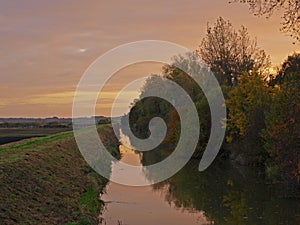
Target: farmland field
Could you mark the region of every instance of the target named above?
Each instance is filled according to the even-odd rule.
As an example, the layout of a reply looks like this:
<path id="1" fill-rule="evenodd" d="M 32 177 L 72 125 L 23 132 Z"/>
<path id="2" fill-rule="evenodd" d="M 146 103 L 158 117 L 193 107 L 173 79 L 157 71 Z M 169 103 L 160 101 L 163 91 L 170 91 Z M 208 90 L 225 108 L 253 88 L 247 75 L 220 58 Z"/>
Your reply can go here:
<path id="1" fill-rule="evenodd" d="M 35 137 L 42 137 L 54 134 L 71 130 L 71 128 L 0 128 L 0 145 L 6 144 L 12 142 Z"/>

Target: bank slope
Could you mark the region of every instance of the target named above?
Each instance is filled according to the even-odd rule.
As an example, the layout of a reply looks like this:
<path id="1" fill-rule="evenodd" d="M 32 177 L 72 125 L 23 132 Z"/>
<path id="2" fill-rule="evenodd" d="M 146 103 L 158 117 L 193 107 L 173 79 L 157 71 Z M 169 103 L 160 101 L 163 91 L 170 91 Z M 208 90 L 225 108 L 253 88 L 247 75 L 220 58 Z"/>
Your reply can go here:
<path id="1" fill-rule="evenodd" d="M 67 132 L 47 137 L 23 141 L 15 144 L 11 144 L 0 148 L 0 187 L 1 191 L 0 198 L 0 224 L 97 224 L 98 216 L 101 209 L 102 205 L 98 197 L 108 181 L 95 173 L 87 164 L 81 155 L 78 149 L 72 132 Z M 119 158 L 118 142 L 114 135 L 111 126 L 103 125 L 98 128 L 100 137 L 104 144 L 109 147 L 113 155 Z"/>

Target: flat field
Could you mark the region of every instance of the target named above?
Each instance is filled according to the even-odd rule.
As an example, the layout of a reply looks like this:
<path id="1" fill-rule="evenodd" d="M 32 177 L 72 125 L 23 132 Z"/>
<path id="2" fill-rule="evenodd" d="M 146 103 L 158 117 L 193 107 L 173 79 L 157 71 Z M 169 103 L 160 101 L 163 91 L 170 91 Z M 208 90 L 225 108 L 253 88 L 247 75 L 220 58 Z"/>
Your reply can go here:
<path id="1" fill-rule="evenodd" d="M 71 128 L 0 128 L 0 145 L 6 144 L 12 142 L 35 137 L 42 137 L 50 135 L 67 131 L 71 130 Z"/>

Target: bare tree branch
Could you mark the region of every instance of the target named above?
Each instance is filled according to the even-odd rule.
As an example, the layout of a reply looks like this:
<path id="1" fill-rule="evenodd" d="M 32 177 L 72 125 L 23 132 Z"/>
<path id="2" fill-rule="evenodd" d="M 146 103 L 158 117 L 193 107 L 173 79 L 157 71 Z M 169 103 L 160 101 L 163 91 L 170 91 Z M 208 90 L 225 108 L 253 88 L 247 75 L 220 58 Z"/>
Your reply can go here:
<path id="1" fill-rule="evenodd" d="M 281 25 L 282 25 L 280 30 L 285 33 L 287 33 L 293 38 L 299 42 L 300 40 L 300 0 L 233 0 L 228 3 L 236 3 L 236 2 L 248 4 L 250 12 L 256 16 L 264 16 L 267 18 L 271 17 L 275 11 L 283 10 L 282 20 Z"/>

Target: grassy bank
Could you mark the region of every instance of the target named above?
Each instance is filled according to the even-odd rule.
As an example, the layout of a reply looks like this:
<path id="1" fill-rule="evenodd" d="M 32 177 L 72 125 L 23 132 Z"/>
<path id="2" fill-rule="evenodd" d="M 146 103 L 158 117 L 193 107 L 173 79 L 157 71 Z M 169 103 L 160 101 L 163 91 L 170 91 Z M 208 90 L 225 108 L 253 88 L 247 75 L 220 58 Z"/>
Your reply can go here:
<path id="1" fill-rule="evenodd" d="M 98 198 L 99 194 L 106 185 L 107 180 L 95 173 L 87 164 L 81 155 L 78 149 L 72 132 L 67 132 L 36 139 L 25 140 L 14 144 L 5 145 L 0 148 L 0 194 L 0 218 L 1 224 L 97 224 L 97 218 L 101 209 L 102 204 Z M 117 148 L 118 143 L 114 135 L 111 127 L 104 125 L 99 127 L 99 134 L 101 139 L 105 145 L 110 146 L 115 155 L 119 154 Z"/>

